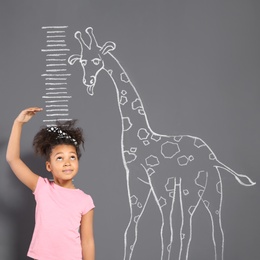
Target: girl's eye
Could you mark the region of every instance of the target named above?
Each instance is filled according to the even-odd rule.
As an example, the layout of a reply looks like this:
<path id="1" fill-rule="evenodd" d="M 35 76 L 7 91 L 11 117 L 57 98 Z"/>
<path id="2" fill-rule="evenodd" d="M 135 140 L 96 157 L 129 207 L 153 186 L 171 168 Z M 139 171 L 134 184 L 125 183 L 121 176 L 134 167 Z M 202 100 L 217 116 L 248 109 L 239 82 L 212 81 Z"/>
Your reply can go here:
<path id="1" fill-rule="evenodd" d="M 76 156 L 71 156 L 71 160 L 76 160 Z"/>
<path id="2" fill-rule="evenodd" d="M 56 159 L 59 161 L 63 160 L 62 159 L 62 157 L 57 157 Z"/>

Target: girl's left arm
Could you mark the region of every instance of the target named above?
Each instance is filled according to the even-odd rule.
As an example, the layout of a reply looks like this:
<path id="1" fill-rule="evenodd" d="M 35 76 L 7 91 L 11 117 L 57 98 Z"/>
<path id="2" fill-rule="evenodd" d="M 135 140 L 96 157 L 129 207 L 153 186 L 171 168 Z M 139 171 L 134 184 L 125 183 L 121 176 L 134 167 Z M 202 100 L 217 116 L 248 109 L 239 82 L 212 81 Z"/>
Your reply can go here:
<path id="1" fill-rule="evenodd" d="M 83 260 L 95 260 L 95 247 L 94 236 L 93 225 L 94 213 L 94 209 L 93 209 L 89 211 L 89 212 L 82 216 L 80 231 L 81 235 L 81 240 L 82 250 Z"/>

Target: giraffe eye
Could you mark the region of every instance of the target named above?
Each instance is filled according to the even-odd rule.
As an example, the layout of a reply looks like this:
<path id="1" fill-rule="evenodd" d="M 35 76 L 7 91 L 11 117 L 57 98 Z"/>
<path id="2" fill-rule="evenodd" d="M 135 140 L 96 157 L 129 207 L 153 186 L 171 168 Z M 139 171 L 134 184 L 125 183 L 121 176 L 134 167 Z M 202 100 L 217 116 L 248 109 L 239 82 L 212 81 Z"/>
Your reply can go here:
<path id="1" fill-rule="evenodd" d="M 99 65 L 99 64 L 101 60 L 102 59 L 96 58 L 92 60 L 93 64 L 95 65 Z"/>
<path id="2" fill-rule="evenodd" d="M 87 64 L 87 60 L 81 60 L 81 64 L 84 66 L 88 65 Z"/>

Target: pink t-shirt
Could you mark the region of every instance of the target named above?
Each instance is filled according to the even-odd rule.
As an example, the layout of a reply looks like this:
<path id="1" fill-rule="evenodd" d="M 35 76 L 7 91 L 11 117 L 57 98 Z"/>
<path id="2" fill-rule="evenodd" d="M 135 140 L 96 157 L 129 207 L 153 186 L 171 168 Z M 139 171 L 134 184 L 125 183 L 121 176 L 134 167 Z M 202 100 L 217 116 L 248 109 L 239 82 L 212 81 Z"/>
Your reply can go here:
<path id="1" fill-rule="evenodd" d="M 28 254 L 29 257 L 39 260 L 82 260 L 82 253 L 79 229 L 82 216 L 92 209 L 94 206 L 91 196 L 86 194 L 82 190 L 76 189 L 69 189 L 59 186 L 45 178 L 39 177 L 38 183 L 34 193 L 36 202 L 35 223 L 34 231 Z"/>

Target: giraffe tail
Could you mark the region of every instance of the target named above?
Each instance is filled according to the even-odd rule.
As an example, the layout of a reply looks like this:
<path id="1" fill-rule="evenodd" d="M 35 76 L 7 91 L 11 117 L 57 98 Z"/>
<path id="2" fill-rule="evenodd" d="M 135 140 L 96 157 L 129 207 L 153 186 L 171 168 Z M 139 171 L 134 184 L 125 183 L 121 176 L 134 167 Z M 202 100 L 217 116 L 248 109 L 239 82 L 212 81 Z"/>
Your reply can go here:
<path id="1" fill-rule="evenodd" d="M 224 164 L 218 161 L 219 163 L 219 165 L 214 166 L 218 169 L 222 169 L 232 174 L 238 182 L 240 184 L 244 186 L 252 186 L 256 184 L 256 182 L 254 182 L 247 176 L 243 174 L 239 174 L 234 171 L 230 168 Z"/>

